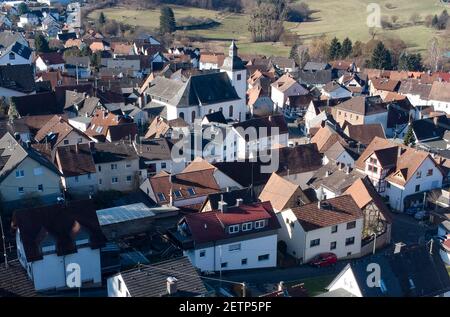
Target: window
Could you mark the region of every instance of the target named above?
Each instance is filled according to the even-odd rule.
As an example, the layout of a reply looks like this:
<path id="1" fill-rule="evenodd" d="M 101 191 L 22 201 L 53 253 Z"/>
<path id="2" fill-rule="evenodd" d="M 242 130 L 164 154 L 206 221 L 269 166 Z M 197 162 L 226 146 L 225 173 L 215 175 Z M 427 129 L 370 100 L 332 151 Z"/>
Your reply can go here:
<path id="1" fill-rule="evenodd" d="M 265 261 L 269 259 L 269 254 L 266 254 L 258 256 L 258 261 Z"/>
<path id="2" fill-rule="evenodd" d="M 165 195 L 162 193 L 157 193 L 158 200 L 161 201 L 166 201 Z"/>
<path id="3" fill-rule="evenodd" d="M 75 176 L 74 178 L 75 182 L 79 182 L 79 176 Z"/>
<path id="4" fill-rule="evenodd" d="M 353 245 L 355 241 L 355 237 L 348 237 L 350 238 L 346 238 L 345 244 L 346 246 L 351 245 Z"/>
<path id="5" fill-rule="evenodd" d="M 256 221 L 255 224 L 255 229 L 259 229 L 264 227 L 265 225 L 265 221 L 263 220 L 258 220 L 260 221 Z"/>
<path id="6" fill-rule="evenodd" d="M 352 254 L 352 252 L 348 252 L 347 255 L 347 256 L 351 256 Z"/>
<path id="7" fill-rule="evenodd" d="M 242 77 L 241 74 L 237 74 L 237 80 L 240 81 Z"/>
<path id="8" fill-rule="evenodd" d="M 122 282 L 119 278 L 118 281 L 118 289 L 120 293 L 122 290 Z"/>
<path id="9" fill-rule="evenodd" d="M 126 181 L 129 182 L 131 182 L 132 181 L 132 177 L 133 176 L 129 175 L 126 177 Z"/>
<path id="10" fill-rule="evenodd" d="M 421 171 L 417 171 L 416 176 L 417 179 L 421 178 Z"/>
<path id="11" fill-rule="evenodd" d="M 333 242 L 331 242 L 330 245 L 330 250 L 332 250 L 336 249 L 337 242 L 335 241 Z"/>
<path id="12" fill-rule="evenodd" d="M 340 110 L 339 113 L 340 116 L 342 114 Z"/>
<path id="13" fill-rule="evenodd" d="M 376 158 L 372 158 L 371 156 L 370 161 L 371 162 L 369 163 L 374 164 L 376 165 L 378 162 Z"/>
<path id="14" fill-rule="evenodd" d="M 78 143 L 82 143 L 83 139 L 82 141 L 82 138 L 78 138 Z"/>
<path id="15" fill-rule="evenodd" d="M 68 145 L 69 144 L 69 140 L 64 140 L 63 143 L 64 145 Z"/>
<path id="16" fill-rule="evenodd" d="M 102 168 L 101 170 L 101 166 L 98 166 L 98 171 L 101 172 Z"/>
<path id="17" fill-rule="evenodd" d="M 247 261 L 248 263 L 247 258 L 245 258 L 241 260 L 241 265 L 247 265 Z"/>
<path id="18" fill-rule="evenodd" d="M 182 112 L 179 113 L 180 118 L 184 120 L 184 113 Z"/>
<path id="19" fill-rule="evenodd" d="M 189 189 L 187 190 L 189 195 L 192 196 L 196 195 L 195 189 L 192 187 L 191 188 L 187 188 Z"/>
<path id="20" fill-rule="evenodd" d="M 378 168 L 376 166 L 368 165 L 368 170 L 374 173 L 377 173 L 378 172 Z"/>
<path id="21" fill-rule="evenodd" d="M 161 168 L 164 168 L 162 169 L 166 168 L 167 164 L 164 162 L 161 163 Z"/>
<path id="22" fill-rule="evenodd" d="M 232 104 L 229 108 L 229 117 L 232 117 L 233 115 L 233 108 Z"/>
<path id="23" fill-rule="evenodd" d="M 118 183 L 118 177 L 112 177 L 112 182 L 111 180 L 112 184 Z"/>
<path id="24" fill-rule="evenodd" d="M 206 251 L 205 250 L 201 250 L 199 253 L 199 257 L 205 257 L 206 253 Z"/>
<path id="25" fill-rule="evenodd" d="M 35 176 L 38 176 L 43 174 L 43 169 L 39 167 L 38 168 L 34 168 L 33 173 Z"/>
<path id="26" fill-rule="evenodd" d="M 117 164 L 111 164 L 111 170 L 113 170 L 117 169 Z"/>
<path id="27" fill-rule="evenodd" d="M 18 187 L 18 192 L 19 194 L 23 194 L 24 192 L 24 187 Z"/>
<path id="28" fill-rule="evenodd" d="M 177 190 L 173 191 L 173 193 L 176 199 L 177 198 L 182 198 L 182 194 L 180 190 Z"/>
<path id="29" fill-rule="evenodd" d="M 432 176 L 433 174 L 433 169 L 429 169 L 427 172 L 427 176 Z"/>
<path id="30" fill-rule="evenodd" d="M 38 191 L 43 192 L 44 188 L 43 190 L 43 184 L 39 184 L 38 187 Z"/>
<path id="31" fill-rule="evenodd" d="M 90 181 L 91 177 L 91 173 L 88 173 L 87 176 L 87 177 Z"/>
<path id="32" fill-rule="evenodd" d="M 16 178 L 20 178 L 24 177 L 24 170 L 16 170 Z"/>
<path id="33" fill-rule="evenodd" d="M 320 239 L 313 239 L 315 240 L 311 240 L 310 243 L 310 247 L 312 247 L 319 246 L 320 244 Z"/>
<path id="34" fill-rule="evenodd" d="M 228 230 L 230 234 L 236 233 L 239 232 L 239 225 L 231 225 Z"/>
<path id="35" fill-rule="evenodd" d="M 419 192 L 420 190 L 420 185 L 421 184 L 415 186 L 415 192 Z"/>
<path id="36" fill-rule="evenodd" d="M 339 226 L 336 225 L 332 226 L 331 231 L 331 233 L 336 233 L 338 231 L 338 227 Z"/>
<path id="37" fill-rule="evenodd" d="M 102 179 L 99 179 L 99 185 L 103 184 L 102 183 Z"/>
<path id="38" fill-rule="evenodd" d="M 252 222 L 250 222 L 242 224 L 242 231 L 248 231 L 252 229 Z"/>
<path id="39" fill-rule="evenodd" d="M 194 123 L 196 114 L 195 111 L 192 111 L 191 116 L 191 122 Z"/>
<path id="40" fill-rule="evenodd" d="M 227 268 L 228 264 L 227 262 L 223 262 L 222 264 L 221 262 L 221 268 Z"/>
<path id="41" fill-rule="evenodd" d="M 131 163 L 129 162 L 126 163 L 126 168 L 131 168 Z"/>
<path id="42" fill-rule="evenodd" d="M 15 60 L 15 55 L 12 51 L 10 54 L 9 52 L 9 60 Z"/>
<path id="43" fill-rule="evenodd" d="M 352 221 L 352 222 L 347 223 L 347 230 L 352 229 L 356 227 L 356 221 Z"/>
<path id="44" fill-rule="evenodd" d="M 235 244 L 229 245 L 229 249 L 230 253 L 232 251 L 240 251 L 241 249 L 241 245 L 242 244 L 239 243 Z"/>

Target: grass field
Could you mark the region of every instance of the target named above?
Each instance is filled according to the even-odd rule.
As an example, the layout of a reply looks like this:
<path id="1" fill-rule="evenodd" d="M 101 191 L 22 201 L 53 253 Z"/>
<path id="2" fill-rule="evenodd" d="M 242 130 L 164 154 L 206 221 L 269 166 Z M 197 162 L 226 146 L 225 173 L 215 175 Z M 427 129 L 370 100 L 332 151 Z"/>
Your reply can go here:
<path id="1" fill-rule="evenodd" d="M 330 37 L 336 36 L 341 39 L 347 36 L 354 40 L 368 41 L 371 37 L 366 21 L 368 14 L 366 6 L 374 0 L 301 0 L 306 2 L 313 11 L 312 21 L 303 23 L 285 23 L 285 28 L 300 35 L 301 39 L 306 42 L 315 37 L 325 34 Z M 222 14 L 217 11 L 173 6 L 176 18 L 190 16 L 211 18 L 221 23 L 218 26 L 204 30 L 180 31 L 188 35 L 198 35 L 202 37 L 217 41 L 223 45 L 231 39 L 238 40 L 240 51 L 246 53 L 257 53 L 267 55 L 288 55 L 290 49 L 281 43 L 251 43 L 247 26 L 249 17 L 244 14 Z M 437 0 L 378 0 L 382 16 L 397 16 L 398 20 L 393 30 L 385 30 L 377 29 L 377 34 L 385 36 L 398 37 L 405 41 L 411 50 L 418 51 L 424 51 L 429 41 L 436 31 L 421 24 L 417 25 L 412 25 L 409 20 L 410 16 L 414 13 L 420 14 L 422 21 L 428 14 L 439 14 L 445 7 Z M 103 10 L 107 18 L 109 18 L 132 25 L 150 28 L 158 28 L 160 9 L 148 10 L 131 10 L 124 8 L 111 8 Z M 98 16 L 99 12 L 92 12 L 89 17 L 93 20 Z"/>

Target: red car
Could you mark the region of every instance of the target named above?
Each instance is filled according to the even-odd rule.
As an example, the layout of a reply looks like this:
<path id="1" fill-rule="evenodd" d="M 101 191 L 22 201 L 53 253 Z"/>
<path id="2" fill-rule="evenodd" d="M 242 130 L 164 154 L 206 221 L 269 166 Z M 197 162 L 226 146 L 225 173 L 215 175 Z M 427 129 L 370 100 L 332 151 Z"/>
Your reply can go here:
<path id="1" fill-rule="evenodd" d="M 328 266 L 333 265 L 337 262 L 337 256 L 333 253 L 321 253 L 313 258 L 309 263 L 310 265 L 318 267 L 324 267 Z"/>

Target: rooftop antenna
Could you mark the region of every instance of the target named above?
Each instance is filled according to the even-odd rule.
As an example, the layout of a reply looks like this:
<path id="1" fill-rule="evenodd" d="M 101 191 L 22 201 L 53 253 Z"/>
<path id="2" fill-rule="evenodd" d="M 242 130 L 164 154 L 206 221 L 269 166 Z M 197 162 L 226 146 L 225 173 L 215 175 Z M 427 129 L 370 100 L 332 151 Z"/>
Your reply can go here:
<path id="1" fill-rule="evenodd" d="M 4 254 L 5 268 L 8 268 L 8 262 L 6 250 L 6 245 L 4 232 L 3 227 L 2 219 L 0 213 L 0 227 L 2 238 L 3 250 Z"/>

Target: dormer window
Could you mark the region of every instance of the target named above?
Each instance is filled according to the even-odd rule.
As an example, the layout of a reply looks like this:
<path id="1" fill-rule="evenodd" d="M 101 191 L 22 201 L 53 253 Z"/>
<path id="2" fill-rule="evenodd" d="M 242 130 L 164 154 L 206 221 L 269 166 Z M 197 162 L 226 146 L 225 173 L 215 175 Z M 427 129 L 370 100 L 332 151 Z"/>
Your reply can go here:
<path id="1" fill-rule="evenodd" d="M 187 190 L 190 196 L 192 196 L 196 195 L 195 189 L 192 187 L 191 188 L 187 188 L 189 189 Z"/>
<path id="2" fill-rule="evenodd" d="M 255 222 L 255 229 L 259 229 L 265 227 L 265 220 L 259 220 Z"/>
<path id="3" fill-rule="evenodd" d="M 242 231 L 247 231 L 252 230 L 252 222 L 250 222 L 242 224 Z"/>
<path id="4" fill-rule="evenodd" d="M 158 200 L 161 201 L 166 201 L 165 195 L 162 193 L 157 193 Z"/>
<path id="5" fill-rule="evenodd" d="M 182 198 L 182 194 L 180 190 L 176 190 L 174 191 L 173 192 L 174 196 L 177 198 Z"/>
<path id="6" fill-rule="evenodd" d="M 228 227 L 228 232 L 231 234 L 239 232 L 239 225 L 232 225 Z"/>

